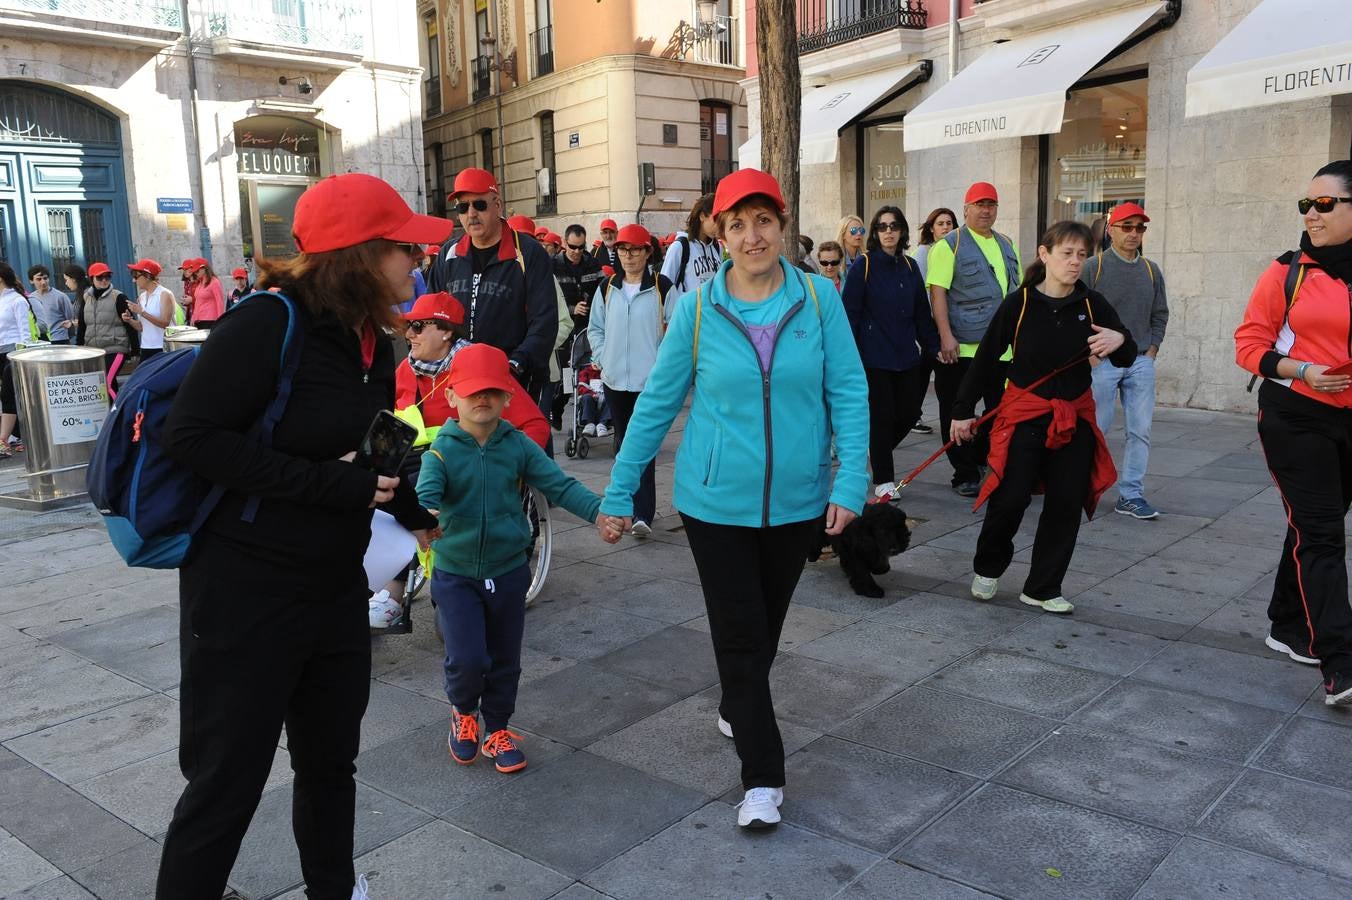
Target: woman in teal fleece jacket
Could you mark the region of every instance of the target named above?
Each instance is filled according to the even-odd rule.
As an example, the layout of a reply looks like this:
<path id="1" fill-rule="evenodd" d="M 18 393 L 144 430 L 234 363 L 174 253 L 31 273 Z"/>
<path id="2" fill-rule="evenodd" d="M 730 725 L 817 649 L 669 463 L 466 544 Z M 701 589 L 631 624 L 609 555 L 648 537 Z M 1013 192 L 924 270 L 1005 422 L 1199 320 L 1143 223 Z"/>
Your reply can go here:
<path id="1" fill-rule="evenodd" d="M 862 508 L 869 485 L 866 461 L 869 428 L 866 379 L 838 292 L 825 277 L 803 274 L 783 259 L 785 207 L 777 182 L 765 173 L 745 168 L 719 181 L 713 211 L 730 256 L 711 281 L 680 298 L 614 465 L 601 510 L 606 515 L 630 517 L 641 471 L 654 458 L 693 384 L 693 401 L 676 459 L 674 496 L 700 575 L 723 692 L 718 728 L 736 740 L 746 794 L 737 819 L 742 827 L 765 827 L 778 823 L 784 776 L 784 756 L 769 690 L 769 675 L 789 603 L 813 541 L 820 543 L 823 513 L 829 533 L 838 533 Z M 830 448 L 833 436 L 841 465 L 833 479 Z"/>

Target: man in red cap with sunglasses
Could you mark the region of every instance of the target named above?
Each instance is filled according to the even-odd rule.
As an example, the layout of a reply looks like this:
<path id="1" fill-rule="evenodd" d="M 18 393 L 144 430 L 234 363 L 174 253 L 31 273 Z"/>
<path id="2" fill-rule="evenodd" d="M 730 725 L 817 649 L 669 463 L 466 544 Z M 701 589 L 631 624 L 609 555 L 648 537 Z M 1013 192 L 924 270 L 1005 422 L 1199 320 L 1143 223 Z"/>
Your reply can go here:
<path id="1" fill-rule="evenodd" d="M 1156 396 L 1155 359 L 1164 337 L 1169 315 L 1163 274 L 1158 265 L 1140 253 L 1149 218 L 1143 208 L 1135 202 L 1124 202 L 1111 209 L 1107 227 L 1112 246 L 1085 263 L 1082 278 L 1090 288 L 1102 294 L 1118 313 L 1136 343 L 1139 355 L 1128 369 L 1094 363 L 1093 387 L 1098 427 L 1106 434 L 1113 424 L 1115 402 L 1120 395 L 1124 414 L 1125 446 L 1119 472 L 1118 495 L 1113 512 L 1139 519 L 1154 519 L 1159 513 L 1144 497 L 1144 483 Z"/>
<path id="2" fill-rule="evenodd" d="M 513 231 L 502 217 L 502 199 L 493 174 L 481 168 L 466 168 L 455 177 L 451 200 L 465 235 L 452 247 L 445 248 L 428 273 L 429 292 L 447 291 L 461 300 L 467 310 L 469 341 L 496 346 L 507 354 L 512 373 L 534 398 L 549 381 L 548 360 L 557 339 L 559 316 L 551 260 L 532 235 Z"/>
<path id="3" fill-rule="evenodd" d="M 600 223 L 599 228 L 601 237 L 595 244 L 593 250 L 593 256 L 601 266 L 611 266 L 614 271 L 621 271 L 621 265 L 615 244 L 618 233 L 618 226 L 615 220 L 607 218 Z"/>

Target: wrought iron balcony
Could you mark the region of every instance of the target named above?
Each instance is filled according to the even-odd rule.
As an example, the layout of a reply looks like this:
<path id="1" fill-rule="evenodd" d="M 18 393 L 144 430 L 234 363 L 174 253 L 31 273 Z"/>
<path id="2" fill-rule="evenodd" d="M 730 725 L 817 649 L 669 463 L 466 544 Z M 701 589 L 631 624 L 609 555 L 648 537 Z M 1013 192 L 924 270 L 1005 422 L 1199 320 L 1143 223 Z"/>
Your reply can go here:
<path id="1" fill-rule="evenodd" d="M 60 32 L 64 39 L 97 44 L 105 42 L 162 47 L 173 43 L 182 32 L 182 20 L 177 0 L 0 0 L 0 34 Z"/>
<path id="2" fill-rule="evenodd" d="M 894 29 L 925 29 L 928 24 L 928 13 L 923 0 L 798 0 L 799 53 L 805 53 L 837 45 Z"/>
<path id="3" fill-rule="evenodd" d="M 178 3 L 173 0 L 0 0 L 0 9 L 11 9 L 66 17 L 121 24 L 181 28 L 182 22 Z"/>
<path id="4" fill-rule="evenodd" d="M 719 160 L 704 158 L 701 165 L 701 193 L 706 194 L 713 193 L 716 189 L 717 184 L 720 179 L 734 171 L 734 162 L 726 160 Z"/>
<path id="5" fill-rule="evenodd" d="M 554 52 L 552 34 L 552 26 L 547 26 L 531 33 L 530 43 L 533 65 L 533 77 L 539 77 L 552 73 L 554 69 Z"/>
<path id="6" fill-rule="evenodd" d="M 361 54 L 365 52 L 369 22 L 369 3 L 338 0 L 209 0 L 207 7 L 207 31 L 209 37 L 253 44 L 293 47 L 317 51 L 334 51 L 345 54 Z"/>
<path id="7" fill-rule="evenodd" d="M 738 21 L 735 17 L 718 15 L 714 17 L 712 34 L 704 38 L 696 38 L 693 50 L 693 61 L 711 64 L 736 66 L 741 64 L 739 51 L 741 46 L 738 27 Z"/>
<path id="8" fill-rule="evenodd" d="M 472 59 L 470 68 L 472 81 L 472 102 L 476 102 L 489 96 L 491 89 L 491 58 L 487 56 L 479 56 Z"/>

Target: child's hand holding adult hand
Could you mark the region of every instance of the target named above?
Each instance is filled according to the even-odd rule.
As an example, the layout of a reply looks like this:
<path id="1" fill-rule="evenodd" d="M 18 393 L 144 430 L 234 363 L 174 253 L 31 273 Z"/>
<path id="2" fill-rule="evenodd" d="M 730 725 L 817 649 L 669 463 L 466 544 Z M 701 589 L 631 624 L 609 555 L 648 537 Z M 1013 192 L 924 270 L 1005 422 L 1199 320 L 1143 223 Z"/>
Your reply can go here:
<path id="1" fill-rule="evenodd" d="M 605 515 L 599 515 L 596 523 L 599 535 L 606 542 L 612 544 L 617 543 L 630 526 L 630 518 Z"/>

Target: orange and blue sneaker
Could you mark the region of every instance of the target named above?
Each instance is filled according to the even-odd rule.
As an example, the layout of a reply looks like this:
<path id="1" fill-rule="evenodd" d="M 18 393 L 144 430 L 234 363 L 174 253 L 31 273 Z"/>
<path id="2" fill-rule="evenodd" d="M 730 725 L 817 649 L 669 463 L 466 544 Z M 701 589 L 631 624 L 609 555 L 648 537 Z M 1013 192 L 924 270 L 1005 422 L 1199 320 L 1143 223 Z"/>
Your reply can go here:
<path id="1" fill-rule="evenodd" d="M 448 737 L 448 749 L 451 756 L 457 763 L 464 765 L 472 764 L 477 757 L 479 750 L 479 726 L 477 709 L 464 715 L 452 706 L 452 725 Z"/>
<path id="2" fill-rule="evenodd" d="M 515 742 L 521 740 L 520 736 L 504 728 L 489 734 L 482 746 L 482 755 L 494 760 L 495 767 L 499 772 L 508 773 L 520 771 L 527 766 L 526 756 Z"/>

